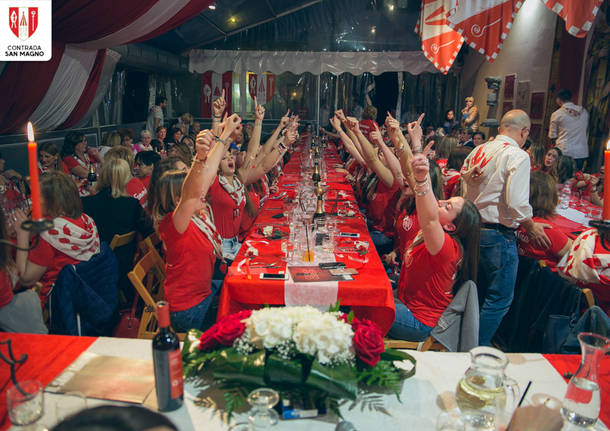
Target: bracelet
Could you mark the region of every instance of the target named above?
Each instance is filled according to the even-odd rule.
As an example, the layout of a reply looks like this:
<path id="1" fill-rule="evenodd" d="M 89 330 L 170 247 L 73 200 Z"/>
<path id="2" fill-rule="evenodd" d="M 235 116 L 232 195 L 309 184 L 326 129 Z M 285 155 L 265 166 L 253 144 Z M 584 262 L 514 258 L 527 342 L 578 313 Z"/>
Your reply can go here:
<path id="1" fill-rule="evenodd" d="M 213 115 L 213 118 L 216 119 L 221 119 L 222 117 L 222 115 L 219 116 Z"/>
<path id="2" fill-rule="evenodd" d="M 417 185 L 416 187 L 415 194 L 417 197 L 421 197 L 427 194 L 430 189 L 430 184 L 431 183 L 427 182 L 425 184 L 425 189 L 423 190 L 417 190 Z"/>
<path id="3" fill-rule="evenodd" d="M 418 184 L 423 184 L 427 182 L 428 180 L 428 176 L 427 176 L 423 179 L 425 180 L 419 181 L 418 180 L 414 178 L 415 182 Z"/>
<path id="4" fill-rule="evenodd" d="M 214 136 L 214 140 L 215 142 L 219 142 L 223 144 L 223 145 L 227 145 L 227 142 L 219 137 L 218 136 Z"/>

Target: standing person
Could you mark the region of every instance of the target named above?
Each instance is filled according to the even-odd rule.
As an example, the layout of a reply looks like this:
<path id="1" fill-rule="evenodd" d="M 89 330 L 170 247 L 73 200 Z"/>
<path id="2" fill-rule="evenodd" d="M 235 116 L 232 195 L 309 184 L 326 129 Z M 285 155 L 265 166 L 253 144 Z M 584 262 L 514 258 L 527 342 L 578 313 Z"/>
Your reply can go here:
<path id="1" fill-rule="evenodd" d="M 529 203 L 530 158 L 522 148 L 529 134 L 530 120 L 527 114 L 520 110 L 511 110 L 502 117 L 498 136 L 492 141 L 478 147 L 469 154 L 461 170 L 465 198 L 474 202 L 481 215 L 482 221 L 480 255 L 478 275 L 481 306 L 479 341 L 480 345 L 490 345 L 491 340 L 512 302 L 517 273 L 518 259 L 515 231 L 520 225 L 524 229 L 534 246 L 540 248 L 550 247 L 550 242 L 544 231 L 544 225 L 532 221 L 532 209 Z"/>
<path id="2" fill-rule="evenodd" d="M 147 117 L 146 130 L 152 131 L 156 131 L 158 127 L 164 126 L 164 117 L 163 108 L 167 107 L 167 98 L 163 96 L 156 96 L 155 100 L 155 104 L 150 110 Z"/>
<path id="3" fill-rule="evenodd" d="M 474 131 L 477 131 L 479 126 L 479 114 L 477 106 L 474 103 L 474 97 L 466 97 L 465 100 L 466 106 L 461 110 L 462 118 L 461 123 L 463 128 L 470 128 Z"/>
<path id="4" fill-rule="evenodd" d="M 589 155 L 587 140 L 587 131 L 589 119 L 589 115 L 587 111 L 584 107 L 576 105 L 571 101 L 572 95 L 568 89 L 563 89 L 558 92 L 556 99 L 556 104 L 560 107 L 551 116 L 548 136 L 561 151 L 564 155 L 572 157 L 576 162 L 578 170 L 582 170 L 585 161 Z"/>

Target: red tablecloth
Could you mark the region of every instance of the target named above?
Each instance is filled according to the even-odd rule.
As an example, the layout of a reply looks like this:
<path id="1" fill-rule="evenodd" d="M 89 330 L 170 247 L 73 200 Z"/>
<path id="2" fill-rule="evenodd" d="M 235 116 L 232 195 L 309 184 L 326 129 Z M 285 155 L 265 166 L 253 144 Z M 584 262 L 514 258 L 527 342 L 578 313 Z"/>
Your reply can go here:
<path id="1" fill-rule="evenodd" d="M 334 210 L 346 200 L 353 202 L 352 207 L 358 215 L 351 218 L 340 218 L 339 230 L 345 232 L 358 232 L 360 236 L 359 240 L 368 241 L 370 246 L 366 257 L 369 261 L 364 264 L 352 260 L 348 256 L 363 260 L 362 256 L 342 253 L 343 258 L 335 255 L 336 260 L 344 262 L 347 267 L 356 268 L 358 272 L 353 281 L 342 281 L 338 283 L 338 295 L 341 305 L 350 306 L 357 317 L 369 319 L 377 323 L 385 334 L 390 328 L 393 322 L 395 313 L 392 289 L 380 259 L 375 249 L 364 221 L 359 215 L 352 188 L 346 181 L 343 173 L 333 171 L 333 166 L 340 162 L 334 147 L 329 146 L 324 154 L 328 174 L 325 182 L 328 187 L 325 206 L 327 212 Z M 274 305 L 284 305 L 284 281 L 259 280 L 259 273 L 285 271 L 285 264 L 281 260 L 283 255 L 280 240 L 269 241 L 268 246 L 259 241 L 264 239 L 258 231 L 261 226 L 272 224 L 277 228 L 287 233 L 286 219 L 275 219 L 271 217 L 283 211 L 283 200 L 268 199 L 263 207 L 225 279 L 219 302 L 218 318 L 245 309 L 259 308 L 265 304 Z M 286 197 L 294 198 L 294 188 L 300 180 L 300 155 L 296 150 L 290 161 L 284 168 L 284 173 L 279 183 L 280 194 L 286 193 Z M 254 265 L 260 263 L 277 263 L 281 268 L 271 269 L 252 268 L 251 279 L 237 271 L 237 265 L 244 257 L 248 241 L 258 249 L 260 255 L 252 261 Z M 338 197 L 337 193 L 342 190 L 346 193 L 346 198 Z"/>
<path id="2" fill-rule="evenodd" d="M 601 408 L 599 417 L 607 426 L 610 425 L 610 357 L 607 356 L 603 358 L 599 367 L 598 374 L 601 396 Z M 577 355 L 568 355 L 546 354 L 544 356 L 547 360 L 558 372 L 562 376 L 566 373 L 575 373 L 579 367 L 581 356 Z"/>
<path id="3" fill-rule="evenodd" d="M 26 362 L 17 368 L 16 376 L 18 381 L 36 379 L 46 386 L 95 341 L 96 337 L 79 337 L 5 333 L 0 333 L 0 341 L 12 340 L 12 350 L 15 358 L 19 358 L 23 353 L 28 355 Z M 10 376 L 10 368 L 4 362 L 0 362 L 0 431 L 7 429 L 11 424 L 8 418 L 5 393 L 12 384 Z M 0 345 L 0 350 L 4 356 L 8 358 L 8 349 L 6 345 Z"/>

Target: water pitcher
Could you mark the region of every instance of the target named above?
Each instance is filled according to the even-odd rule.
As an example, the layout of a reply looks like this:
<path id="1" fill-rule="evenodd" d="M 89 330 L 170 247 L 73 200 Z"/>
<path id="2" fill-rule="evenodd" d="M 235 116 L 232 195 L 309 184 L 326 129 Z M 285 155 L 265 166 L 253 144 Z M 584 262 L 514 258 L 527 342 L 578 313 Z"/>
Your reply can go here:
<path id="1" fill-rule="evenodd" d="M 519 395 L 519 389 L 517 383 L 505 375 L 505 369 L 508 364 L 508 360 L 505 354 L 496 349 L 488 347 L 476 347 L 470 351 L 471 359 L 471 365 L 458 384 L 456 391 L 456 402 L 461 411 L 465 421 L 473 428 L 482 429 L 494 429 L 497 409 L 507 410 L 515 406 Z"/>
<path id="2" fill-rule="evenodd" d="M 583 332 L 578 335 L 578 339 L 581 347 L 581 362 L 580 366 L 569 382 L 561 411 L 565 419 L 574 424 L 581 426 L 591 426 L 596 423 L 599 413 L 601 404 L 600 393 L 597 371 L 600 362 L 604 355 L 610 348 L 610 339 L 603 336 L 587 332 Z"/>

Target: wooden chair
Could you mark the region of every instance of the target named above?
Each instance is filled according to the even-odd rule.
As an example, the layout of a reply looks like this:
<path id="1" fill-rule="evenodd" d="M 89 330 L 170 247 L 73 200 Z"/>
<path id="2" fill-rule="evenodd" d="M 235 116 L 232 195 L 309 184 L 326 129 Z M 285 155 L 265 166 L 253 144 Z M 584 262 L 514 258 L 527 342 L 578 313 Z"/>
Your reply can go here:
<path id="1" fill-rule="evenodd" d="M 112 250 L 126 245 L 132 242 L 135 237 L 137 232 L 135 230 L 124 234 L 115 234 L 109 245 Z"/>
<path id="2" fill-rule="evenodd" d="M 582 288 L 583 294 L 587 303 L 587 308 L 589 308 L 595 305 L 595 300 L 593 292 L 588 288 L 584 288 L 583 290 Z"/>
<path id="3" fill-rule="evenodd" d="M 165 278 L 163 269 L 164 264 L 158 253 L 154 249 L 147 252 L 134 267 L 132 271 L 128 273 L 128 277 L 131 282 L 144 303 L 144 308 L 140 317 L 140 324 L 138 332 L 138 338 L 151 339 L 156 335 L 158 327 L 157 322 L 157 311 L 156 302 L 163 299 L 163 285 Z M 178 333 L 180 340 L 184 339 L 185 333 Z"/>
<path id="4" fill-rule="evenodd" d="M 416 342 L 384 338 L 384 344 L 386 348 L 401 349 L 407 349 L 421 351 L 448 351 L 443 345 L 438 342 L 431 336 L 421 342 Z"/>

